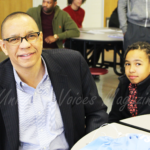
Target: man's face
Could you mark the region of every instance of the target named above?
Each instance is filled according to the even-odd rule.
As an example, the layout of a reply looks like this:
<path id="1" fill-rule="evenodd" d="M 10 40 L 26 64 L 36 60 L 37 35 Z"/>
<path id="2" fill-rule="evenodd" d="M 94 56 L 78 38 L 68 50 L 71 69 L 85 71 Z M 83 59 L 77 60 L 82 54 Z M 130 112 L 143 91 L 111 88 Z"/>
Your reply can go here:
<path id="1" fill-rule="evenodd" d="M 82 0 L 73 0 L 72 4 L 73 4 L 78 7 L 80 7 L 82 4 Z"/>
<path id="2" fill-rule="evenodd" d="M 125 73 L 127 77 L 130 81 L 133 84 L 137 84 L 141 82 L 149 76 L 150 72 L 150 64 L 148 56 L 145 51 L 139 50 L 132 50 L 128 52 L 125 59 Z"/>
<path id="3" fill-rule="evenodd" d="M 53 0 L 43 0 L 42 7 L 43 12 L 46 13 L 51 13 L 54 9 L 54 8 L 56 5 L 58 3 Z"/>
<path id="4" fill-rule="evenodd" d="M 12 45 L 7 41 L 2 41 L 1 39 L 0 44 L 2 49 L 5 54 L 8 55 L 14 68 L 18 71 L 23 69 L 27 69 L 32 67 L 37 68 L 39 64 L 40 66 L 41 64 L 41 55 L 43 42 L 42 39 L 42 34 L 41 32 L 36 42 L 29 42 L 24 39 L 22 41 L 19 45 Z M 4 39 L 17 36 L 24 37 L 28 34 L 33 32 L 37 32 L 39 31 L 37 26 L 35 22 L 30 17 L 26 16 L 19 16 L 19 17 L 8 20 L 4 25 L 3 30 L 3 39 Z"/>

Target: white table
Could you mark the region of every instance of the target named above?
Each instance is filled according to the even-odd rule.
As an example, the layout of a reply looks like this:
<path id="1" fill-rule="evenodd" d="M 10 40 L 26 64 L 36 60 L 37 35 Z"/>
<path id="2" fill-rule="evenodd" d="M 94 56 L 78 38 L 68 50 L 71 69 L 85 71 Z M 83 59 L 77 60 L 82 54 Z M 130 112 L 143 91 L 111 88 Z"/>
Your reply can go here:
<path id="1" fill-rule="evenodd" d="M 89 143 L 94 140 L 100 136 L 109 136 L 115 138 L 119 137 L 119 135 L 120 133 L 120 136 L 124 136 L 126 134 L 130 133 L 134 133 L 148 135 L 150 136 L 150 133 L 146 132 L 136 129 L 122 125 L 115 123 L 110 123 L 112 124 L 103 127 L 92 132 L 88 134 L 82 138 L 73 146 L 71 150 L 79 150 L 84 147 Z"/>
<path id="2" fill-rule="evenodd" d="M 120 65 L 122 68 L 123 64 L 123 38 L 111 37 L 109 36 L 118 35 L 123 35 L 120 29 L 114 28 L 97 28 L 93 29 L 89 28 L 88 29 L 82 28 L 84 29 L 80 29 L 80 37 L 77 37 L 71 38 L 70 43 L 70 47 L 72 50 L 72 42 L 75 41 L 82 41 L 84 44 L 84 53 L 83 55 L 85 59 L 87 59 L 86 52 L 87 48 L 87 44 L 91 44 L 94 45 L 94 50 L 98 49 L 97 48 L 97 47 L 101 47 L 99 49 L 102 53 L 102 62 L 100 66 L 101 67 L 105 66 L 109 67 L 113 67 L 114 71 L 117 75 L 122 75 L 122 73 L 119 73 L 116 69 L 116 65 Z M 104 49 L 109 49 L 109 47 L 114 50 L 114 53 L 113 62 L 107 61 L 104 60 Z M 101 33 L 99 34 L 92 34 L 87 31 L 92 31 L 90 30 L 97 31 L 101 31 Z M 96 53 L 95 51 L 94 56 L 93 67 L 95 67 L 97 62 L 96 61 Z M 117 58 L 117 53 L 120 57 L 120 63 L 117 63 L 116 56 Z M 121 54 L 120 51 L 120 50 L 122 50 Z"/>
<path id="3" fill-rule="evenodd" d="M 126 123 L 130 126 L 131 125 L 141 128 L 148 130 L 150 130 L 150 114 L 144 114 L 146 115 L 142 115 L 138 116 L 125 119 L 119 121 L 125 123 Z"/>
<path id="4" fill-rule="evenodd" d="M 124 38 L 117 37 L 119 38 L 115 37 L 110 37 L 113 35 L 118 35 L 116 34 L 121 35 L 119 34 L 123 35 L 120 29 L 116 28 L 108 28 L 104 27 L 106 28 L 82 28 L 80 30 L 80 35 L 81 36 L 77 37 L 72 38 L 72 39 L 92 41 L 96 41 L 100 42 L 98 41 L 102 42 L 100 41 L 107 42 L 105 41 L 112 42 L 116 42 L 121 41 L 122 43 L 123 39 Z M 88 31 L 93 31 L 93 33 L 93 34 L 90 32 Z M 97 34 L 95 34 L 94 33 L 96 33 L 97 30 Z M 102 33 L 104 34 L 101 34 Z"/>

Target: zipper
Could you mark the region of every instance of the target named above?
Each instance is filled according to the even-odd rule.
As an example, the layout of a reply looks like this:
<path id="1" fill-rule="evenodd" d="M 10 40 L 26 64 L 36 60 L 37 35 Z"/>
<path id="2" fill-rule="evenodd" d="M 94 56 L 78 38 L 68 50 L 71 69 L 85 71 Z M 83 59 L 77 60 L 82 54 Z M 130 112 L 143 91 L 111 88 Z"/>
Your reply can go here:
<path id="1" fill-rule="evenodd" d="M 147 27 L 148 17 L 148 0 L 146 0 L 146 16 L 145 27 Z"/>

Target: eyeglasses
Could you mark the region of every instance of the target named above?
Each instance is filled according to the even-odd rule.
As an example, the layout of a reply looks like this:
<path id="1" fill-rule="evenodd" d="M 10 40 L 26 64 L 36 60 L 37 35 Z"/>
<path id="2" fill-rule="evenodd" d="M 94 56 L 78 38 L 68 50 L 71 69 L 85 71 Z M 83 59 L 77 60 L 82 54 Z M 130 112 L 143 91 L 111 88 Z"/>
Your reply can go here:
<path id="1" fill-rule="evenodd" d="M 32 43 L 33 42 L 37 41 L 39 37 L 40 33 L 41 32 L 35 32 L 31 33 L 25 36 L 26 37 L 15 36 L 17 37 L 12 37 L 4 39 L 3 40 L 3 41 L 7 41 L 10 43 L 8 44 L 15 45 L 19 45 L 23 40 L 24 39 L 27 41 Z"/>

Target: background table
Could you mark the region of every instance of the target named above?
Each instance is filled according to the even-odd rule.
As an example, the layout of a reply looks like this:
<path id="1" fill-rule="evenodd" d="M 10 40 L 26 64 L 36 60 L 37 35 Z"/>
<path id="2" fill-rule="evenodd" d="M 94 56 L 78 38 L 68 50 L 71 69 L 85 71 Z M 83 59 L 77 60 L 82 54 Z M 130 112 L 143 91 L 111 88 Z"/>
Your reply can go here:
<path id="1" fill-rule="evenodd" d="M 70 46 L 71 50 L 73 48 L 72 46 L 74 41 L 82 41 L 84 45 L 84 51 L 83 55 L 86 60 L 87 60 L 87 52 L 86 54 L 87 48 L 87 44 L 95 45 L 94 46 L 94 60 L 92 63 L 93 65 L 91 66 L 95 67 L 97 65 L 96 58 L 96 54 L 95 50 L 97 50 L 97 48 L 99 48 L 98 50 L 101 52 L 102 56 L 102 60 L 100 64 L 99 65 L 98 63 L 99 67 L 104 68 L 113 67 L 114 71 L 117 75 L 122 75 L 123 72 L 121 73 L 118 72 L 116 66 L 119 65 L 120 65 L 121 69 L 123 66 L 123 39 L 120 37 L 112 37 L 114 36 L 122 34 L 120 29 L 114 28 L 103 28 L 89 29 L 91 28 L 86 29 L 82 28 L 84 29 L 80 29 L 80 37 L 72 38 L 70 40 Z M 109 51 L 110 49 L 114 51 L 113 62 L 107 61 L 104 60 L 104 49 L 108 50 Z M 102 34 L 91 34 L 87 32 L 90 30 L 95 30 L 100 31 L 100 30 L 104 33 Z M 120 63 L 117 63 L 117 58 L 116 60 L 117 54 L 120 56 Z M 114 30 L 112 31 L 107 31 L 109 30 Z"/>
<path id="2" fill-rule="evenodd" d="M 79 150 L 84 147 L 89 143 L 94 140 L 100 136 L 106 136 L 104 135 L 109 136 L 115 138 L 119 137 L 118 136 L 118 134 L 119 132 L 121 136 L 125 136 L 123 135 L 130 133 L 134 133 L 148 135 L 150 136 L 150 133 L 146 132 L 136 129 L 122 125 L 116 123 L 112 123 L 112 124 L 105 126 L 92 132 L 88 134 L 82 138 L 73 146 L 71 150 Z M 116 129 L 118 130 L 116 131 L 115 129 Z M 116 127 L 114 128 L 112 127 Z M 94 135 L 94 139 L 93 137 Z"/>

